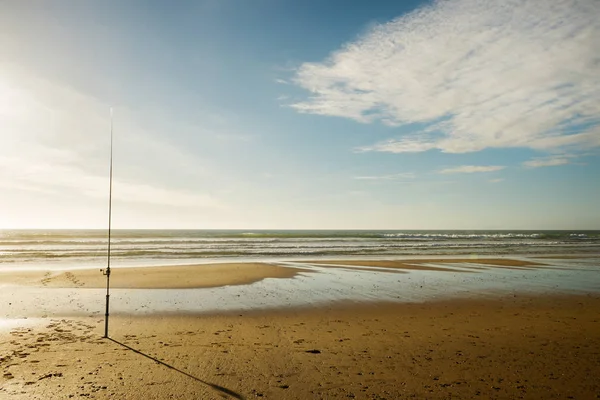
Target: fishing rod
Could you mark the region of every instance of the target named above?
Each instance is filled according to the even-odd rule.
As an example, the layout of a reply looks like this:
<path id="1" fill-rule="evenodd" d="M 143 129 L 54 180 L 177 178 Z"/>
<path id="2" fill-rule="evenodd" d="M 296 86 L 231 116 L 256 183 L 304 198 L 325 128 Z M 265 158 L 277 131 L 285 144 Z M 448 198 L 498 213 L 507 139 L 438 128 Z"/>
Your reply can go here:
<path id="1" fill-rule="evenodd" d="M 101 270 L 106 277 L 106 298 L 105 321 L 105 327 L 104 338 L 108 338 L 109 314 L 110 283 L 110 278 L 111 270 L 110 266 L 111 256 L 111 239 L 112 205 L 112 193 L 113 171 L 113 110 L 111 107 L 110 112 L 110 162 L 109 185 L 109 195 L 108 218 L 108 236 L 107 259 L 107 267 L 105 271 Z"/>

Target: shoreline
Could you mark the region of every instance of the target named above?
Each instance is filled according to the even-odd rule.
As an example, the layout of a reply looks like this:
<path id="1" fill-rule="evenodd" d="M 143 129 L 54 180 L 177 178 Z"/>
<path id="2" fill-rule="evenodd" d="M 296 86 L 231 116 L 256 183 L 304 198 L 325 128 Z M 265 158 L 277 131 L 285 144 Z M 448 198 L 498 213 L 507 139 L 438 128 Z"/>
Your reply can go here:
<path id="1" fill-rule="evenodd" d="M 419 303 L 442 299 L 476 298 L 486 294 L 502 295 L 506 294 L 531 295 L 600 293 L 599 264 L 597 259 L 553 260 L 510 259 L 506 258 L 391 260 L 324 260 L 300 262 L 283 261 L 276 264 L 256 263 L 227 263 L 179 266 L 136 268 L 115 268 L 111 276 L 111 315 L 190 314 L 212 314 L 239 310 L 284 309 L 316 304 L 325 306 L 340 302 L 364 302 Z M 100 316 L 104 313 L 106 278 L 98 269 L 71 271 L 31 271 L 0 273 L 0 310 L 5 317 L 14 319 L 56 316 Z"/>
<path id="2" fill-rule="evenodd" d="M 411 271 L 428 271 L 462 273 L 493 268 L 501 268 L 518 270 L 531 269 L 541 269 L 551 267 L 551 258 L 499 257 L 473 257 L 408 258 L 388 257 L 384 259 L 380 258 L 350 259 L 335 259 L 331 258 L 272 262 L 249 262 L 163 265 L 159 266 L 112 267 L 111 287 L 129 289 L 164 289 L 209 288 L 233 285 L 247 285 L 270 278 L 282 279 L 293 278 L 302 273 L 315 273 L 316 268 L 343 268 L 358 271 L 405 273 Z M 104 288 L 106 279 L 96 267 L 64 270 L 54 269 L 0 271 L 0 280 L 6 285 L 61 288 Z M 563 260 L 576 260 L 575 257 Z"/>
<path id="3" fill-rule="evenodd" d="M 150 258 L 113 260 L 114 269 L 161 267 L 196 265 L 217 264 L 262 263 L 270 264 L 284 262 L 297 262 L 301 263 L 313 261 L 317 262 L 331 260 L 348 260 L 359 261 L 372 260 L 376 261 L 395 260 L 409 260 L 444 259 L 449 260 L 473 258 L 494 259 L 509 259 L 546 260 L 553 260 L 600 259 L 600 252 L 555 253 L 548 252 L 480 253 L 467 252 L 461 253 L 448 253 L 440 252 L 434 253 L 373 255 L 333 255 L 277 256 L 245 256 L 216 257 L 181 259 L 154 259 Z M 80 261 L 67 259 L 63 260 L 48 259 L 42 262 L 9 262 L 0 264 L 0 273 L 19 272 L 25 270 L 32 272 L 49 271 L 97 270 L 106 266 L 106 257 L 99 261 L 92 261 L 86 260 Z"/>

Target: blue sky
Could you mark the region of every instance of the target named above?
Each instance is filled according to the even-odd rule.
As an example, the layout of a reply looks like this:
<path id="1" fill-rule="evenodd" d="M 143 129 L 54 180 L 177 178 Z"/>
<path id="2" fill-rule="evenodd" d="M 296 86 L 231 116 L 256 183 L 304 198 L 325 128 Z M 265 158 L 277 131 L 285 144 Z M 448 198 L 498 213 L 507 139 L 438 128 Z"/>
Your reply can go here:
<path id="1" fill-rule="evenodd" d="M 103 1 L 6 1 L 0 5 L 0 228 L 101 228 L 106 226 L 109 129 L 109 108 L 114 107 L 115 143 L 114 225 L 118 228 L 463 229 L 600 229 L 600 157 L 600 4 L 593 0 L 547 0 L 507 1 L 451 0 L 443 2 L 393 1 Z"/>

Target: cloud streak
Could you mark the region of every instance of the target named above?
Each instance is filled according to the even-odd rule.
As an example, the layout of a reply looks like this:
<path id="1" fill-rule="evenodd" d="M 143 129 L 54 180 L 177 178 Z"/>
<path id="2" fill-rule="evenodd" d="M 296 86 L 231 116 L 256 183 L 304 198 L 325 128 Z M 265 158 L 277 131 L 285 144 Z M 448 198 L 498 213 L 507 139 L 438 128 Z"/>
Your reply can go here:
<path id="1" fill-rule="evenodd" d="M 443 169 L 438 172 L 441 174 L 467 173 L 493 172 L 501 170 L 505 168 L 505 166 L 481 166 L 466 165 L 462 166 L 456 167 L 451 168 Z"/>
<path id="2" fill-rule="evenodd" d="M 475 152 L 488 148 L 528 148 L 545 151 L 560 149 L 578 150 L 600 145 L 600 2 L 593 0 L 511 0 L 500 2 L 493 0 L 441 0 L 373 29 L 356 41 L 349 43 L 322 62 L 303 63 L 297 71 L 292 82 L 311 92 L 309 99 L 291 105 L 299 112 L 349 118 L 364 123 L 378 121 L 388 125 L 421 124 L 423 128 L 403 136 L 362 148 L 358 150 L 399 153 L 438 150 L 449 153 Z"/>
<path id="3" fill-rule="evenodd" d="M 408 173 L 402 173 L 386 175 L 370 176 L 358 176 L 354 177 L 354 179 L 359 180 L 382 181 L 380 180 L 396 180 L 413 179 L 415 178 L 415 174 L 411 172 L 406 172 Z"/>
<path id="4" fill-rule="evenodd" d="M 554 166 L 564 165 L 570 163 L 569 159 L 565 157 L 552 157 L 548 158 L 539 158 L 530 160 L 523 163 L 523 166 L 530 168 L 534 168 Z"/>

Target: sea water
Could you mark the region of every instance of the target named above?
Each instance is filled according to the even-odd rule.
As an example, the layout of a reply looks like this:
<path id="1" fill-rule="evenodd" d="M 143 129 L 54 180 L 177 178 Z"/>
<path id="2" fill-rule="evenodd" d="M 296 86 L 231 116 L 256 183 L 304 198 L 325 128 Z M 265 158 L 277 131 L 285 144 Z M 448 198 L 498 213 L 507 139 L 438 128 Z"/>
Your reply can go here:
<path id="1" fill-rule="evenodd" d="M 161 265 L 203 263 L 213 261 L 279 261 L 303 259 L 342 258 L 352 257 L 373 258 L 396 256 L 421 256 L 444 255 L 450 256 L 541 255 L 561 254 L 600 255 L 600 231 L 534 231 L 380 230 L 114 230 L 112 234 L 111 261 L 117 265 Z M 0 230 L 0 269 L 42 268 L 84 268 L 102 266 L 106 263 L 108 238 L 106 230 Z"/>

